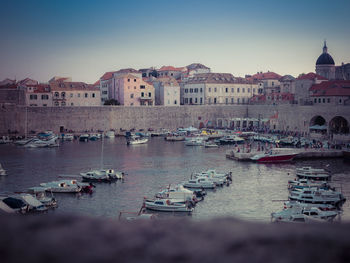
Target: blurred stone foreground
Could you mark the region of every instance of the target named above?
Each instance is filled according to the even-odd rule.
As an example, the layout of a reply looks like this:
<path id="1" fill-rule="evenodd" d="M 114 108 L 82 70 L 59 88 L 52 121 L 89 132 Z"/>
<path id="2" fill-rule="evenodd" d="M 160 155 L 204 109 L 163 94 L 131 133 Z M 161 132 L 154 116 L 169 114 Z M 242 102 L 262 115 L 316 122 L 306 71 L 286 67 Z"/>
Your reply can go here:
<path id="1" fill-rule="evenodd" d="M 350 262 L 350 224 L 319 224 L 313 225 L 291 224 L 263 224 L 243 222 L 230 218 L 207 221 L 183 220 L 163 220 L 123 222 L 105 219 L 70 216 L 44 215 L 38 216 L 16 216 L 0 215 L 0 262 L 37 262 L 53 263 L 64 262 L 86 263 L 93 262 L 160 262 L 164 263 L 179 262 L 193 262 L 197 263 L 212 262 L 216 263 L 255 262 L 291 262 L 295 263 L 304 262 Z"/>

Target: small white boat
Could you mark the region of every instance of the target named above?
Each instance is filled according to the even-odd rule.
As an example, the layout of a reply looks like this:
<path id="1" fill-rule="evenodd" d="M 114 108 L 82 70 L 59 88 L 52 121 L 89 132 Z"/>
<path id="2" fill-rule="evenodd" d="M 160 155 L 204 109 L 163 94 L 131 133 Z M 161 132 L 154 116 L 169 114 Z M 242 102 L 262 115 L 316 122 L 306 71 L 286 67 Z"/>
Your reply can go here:
<path id="1" fill-rule="evenodd" d="M 46 188 L 42 187 L 31 187 L 33 188 L 29 188 L 28 191 L 30 194 L 35 195 L 33 196 L 47 207 L 49 208 L 53 208 L 57 207 L 57 202 L 52 193 L 51 192 L 51 196 L 48 196 L 46 193 Z"/>
<path id="2" fill-rule="evenodd" d="M 10 136 L 2 136 L 0 139 L 0 144 L 12 143 L 11 142 L 13 141 L 8 137 Z"/>
<path id="3" fill-rule="evenodd" d="M 146 209 L 165 212 L 192 212 L 194 209 L 190 203 L 182 204 L 184 203 L 175 203 L 168 199 L 145 199 L 144 201 L 144 205 Z"/>
<path id="4" fill-rule="evenodd" d="M 105 134 L 105 137 L 110 138 L 114 138 L 115 136 L 115 132 L 111 130 L 109 132 L 108 130 Z"/>
<path id="5" fill-rule="evenodd" d="M 44 187 L 46 190 L 47 191 L 59 193 L 77 193 L 82 191 L 82 187 L 79 185 L 78 184 L 76 180 L 59 180 L 61 181 L 56 181 L 45 183 L 41 183 L 40 186 Z"/>
<path id="6" fill-rule="evenodd" d="M 44 212 L 48 210 L 48 207 L 47 207 L 40 201 L 35 197 L 29 194 L 19 194 L 20 198 L 27 204 L 27 212 L 33 212 L 35 213 L 40 212 Z"/>
<path id="7" fill-rule="evenodd" d="M 208 179 L 209 178 L 203 177 L 199 177 L 201 178 L 195 178 L 191 179 L 183 184 L 184 187 L 189 188 L 197 188 L 210 189 L 214 189 L 216 188 L 216 184 Z"/>
<path id="8" fill-rule="evenodd" d="M 203 145 L 205 141 L 205 139 L 200 137 L 196 137 L 189 140 L 186 140 L 185 143 L 186 146 L 203 146 Z"/>
<path id="9" fill-rule="evenodd" d="M 211 142 L 205 142 L 204 144 L 205 148 L 215 148 L 219 147 L 219 145 L 215 143 Z"/>
<path id="10" fill-rule="evenodd" d="M 5 195 L 7 196 L 0 196 L 0 210 L 1 212 L 10 213 L 19 213 L 23 214 L 27 212 L 28 210 L 28 205 L 19 197 L 11 196 Z"/>
<path id="11" fill-rule="evenodd" d="M 326 221 L 332 221 L 339 213 L 336 211 L 323 211 L 316 207 L 304 207 L 295 205 L 290 208 L 285 209 L 279 212 L 273 213 L 271 214 L 272 220 L 273 221 L 290 220 L 293 215 L 303 214 L 304 215 L 319 219 L 322 219 Z"/>
<path id="12" fill-rule="evenodd" d="M 310 167 L 304 167 L 300 168 L 297 168 L 296 171 L 296 176 L 301 179 L 308 179 L 316 181 L 330 181 L 331 179 L 331 174 L 327 171 L 323 169 L 318 169 Z"/>
<path id="13" fill-rule="evenodd" d="M 134 136 L 136 137 L 132 137 L 128 140 L 127 141 L 127 145 L 128 145 L 144 144 L 148 142 L 148 138 L 144 138 L 138 137 Z"/>
<path id="14" fill-rule="evenodd" d="M 62 134 L 62 139 L 66 141 L 73 141 L 74 139 L 74 135 L 69 133 L 65 133 L 67 134 Z"/>
<path id="15" fill-rule="evenodd" d="M 199 201 L 193 191 L 190 190 L 183 187 L 183 185 L 177 185 L 174 187 L 170 185 L 167 188 L 159 192 L 155 195 L 156 198 L 163 199 L 168 199 L 173 202 L 177 203 L 181 203 L 192 202 L 192 203 L 194 207 L 195 203 Z"/>
<path id="16" fill-rule="evenodd" d="M 325 181 L 315 181 L 307 179 L 301 179 L 297 180 L 289 180 L 288 183 L 288 189 L 290 190 L 308 188 L 318 188 L 322 189 L 327 190 L 331 189 L 331 186 Z"/>
<path id="17" fill-rule="evenodd" d="M 2 176 L 6 175 L 6 171 L 2 166 L 0 162 L 0 176 Z"/>
<path id="18" fill-rule="evenodd" d="M 94 182 L 111 182 L 111 181 L 124 178 L 124 173 L 122 172 L 115 171 L 112 169 L 108 169 L 106 170 L 103 169 L 99 170 L 94 170 L 87 172 L 83 172 L 79 174 L 82 176 L 83 181 Z"/>
<path id="19" fill-rule="evenodd" d="M 15 141 L 14 144 L 18 145 L 22 145 L 20 146 L 27 144 L 36 139 L 35 137 L 33 138 L 28 138 L 20 140 Z"/>
<path id="20" fill-rule="evenodd" d="M 284 209 L 291 208 L 296 206 L 298 207 L 307 208 L 316 207 L 323 211 L 336 210 L 338 209 L 333 205 L 327 204 L 317 204 L 303 203 L 296 201 L 287 201 L 285 202 L 284 203 Z"/>
<path id="21" fill-rule="evenodd" d="M 240 137 L 236 135 L 229 135 L 225 136 L 223 138 L 219 139 L 219 142 L 222 144 L 237 144 L 244 143 L 245 141 L 245 139 Z"/>
<path id="22" fill-rule="evenodd" d="M 185 136 L 181 135 L 175 135 L 171 134 L 173 135 L 169 135 L 164 138 L 165 140 L 170 141 L 183 141 L 185 140 Z"/>
<path id="23" fill-rule="evenodd" d="M 57 136 L 54 136 L 47 140 L 45 140 L 36 138 L 29 142 L 24 145 L 24 147 L 32 148 L 36 148 L 53 147 L 57 147 L 60 145 L 57 142 Z"/>
<path id="24" fill-rule="evenodd" d="M 330 204 L 335 206 L 339 206 L 343 204 L 346 200 L 346 199 L 342 194 L 342 193 L 330 190 L 325 190 L 317 188 L 305 188 L 303 189 L 296 189 L 290 192 L 289 199 L 292 200 L 298 201 L 303 203 L 320 204 Z"/>

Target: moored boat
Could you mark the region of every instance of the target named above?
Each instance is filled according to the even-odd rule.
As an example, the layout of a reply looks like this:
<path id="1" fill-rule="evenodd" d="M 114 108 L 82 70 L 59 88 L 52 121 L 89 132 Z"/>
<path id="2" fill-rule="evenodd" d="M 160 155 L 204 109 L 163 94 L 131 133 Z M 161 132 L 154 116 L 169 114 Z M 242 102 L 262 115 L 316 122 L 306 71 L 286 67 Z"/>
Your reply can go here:
<path id="1" fill-rule="evenodd" d="M 187 188 L 193 188 L 210 189 L 214 189 L 216 188 L 216 184 L 208 179 L 209 178 L 203 177 L 199 177 L 201 178 L 195 178 L 191 179 L 186 182 L 183 183 L 183 186 Z"/>
<path id="2" fill-rule="evenodd" d="M 6 171 L 2 166 L 0 162 L 0 176 L 2 176 L 6 175 Z"/>
<path id="3" fill-rule="evenodd" d="M 144 205 L 146 209 L 165 212 L 192 212 L 194 209 L 189 201 L 187 204 L 173 202 L 171 200 L 167 199 L 145 199 L 144 201 Z"/>
<path id="4" fill-rule="evenodd" d="M 136 137 L 129 137 L 131 138 L 127 140 L 127 145 L 128 145 L 144 144 L 148 142 L 148 138 L 144 138 L 138 137 L 134 136 Z"/>
<path id="5" fill-rule="evenodd" d="M 270 152 L 268 153 L 264 153 L 255 155 L 252 157 L 250 159 L 259 163 L 274 163 L 289 162 L 293 161 L 293 160 L 297 154 L 298 153 L 276 153 Z"/>
<path id="6" fill-rule="evenodd" d="M 79 141 L 83 142 L 87 142 L 89 139 L 89 134 L 81 134 L 79 137 Z"/>
<path id="7" fill-rule="evenodd" d="M 319 204 L 330 204 L 336 206 L 341 206 L 346 200 L 346 198 L 339 192 L 330 190 L 326 190 L 315 188 L 307 188 L 303 189 L 296 189 L 290 192 L 289 197 L 290 200 L 293 200 L 298 201 L 302 203 Z"/>
<path id="8" fill-rule="evenodd" d="M 296 176 L 301 179 L 307 179 L 317 181 L 330 181 L 331 179 L 331 174 L 327 171 L 325 169 L 319 168 L 305 167 L 301 167 L 303 168 L 297 168 L 296 171 Z"/>

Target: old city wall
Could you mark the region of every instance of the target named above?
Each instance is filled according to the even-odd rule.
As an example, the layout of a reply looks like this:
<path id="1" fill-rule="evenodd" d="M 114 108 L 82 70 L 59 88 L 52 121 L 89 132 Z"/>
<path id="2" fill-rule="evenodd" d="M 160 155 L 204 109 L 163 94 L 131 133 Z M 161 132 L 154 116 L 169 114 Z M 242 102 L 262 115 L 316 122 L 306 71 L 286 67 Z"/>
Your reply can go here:
<path id="1" fill-rule="evenodd" d="M 311 120 L 315 116 L 319 115 L 324 117 L 327 123 L 336 116 L 343 116 L 350 124 L 350 107 L 343 106 L 335 107 L 284 105 L 279 105 L 275 106 L 269 105 L 219 105 L 164 107 L 160 106 L 152 107 L 123 107 L 119 106 L 103 107 L 35 107 L 26 107 L 2 104 L 0 107 L 0 134 L 7 134 L 8 130 L 17 131 L 21 134 L 24 134 L 27 124 L 27 131 L 32 131 L 52 130 L 58 133 L 62 125 L 65 129 L 80 132 L 87 130 L 131 129 L 132 128 L 142 129 L 155 128 L 153 129 L 163 128 L 174 129 L 178 127 L 186 127 L 192 125 L 199 128 L 200 123 L 209 120 L 215 125 L 218 118 L 226 119 L 237 118 L 244 118 L 248 117 L 260 119 L 269 118 L 278 112 L 278 120 L 276 123 L 276 129 L 307 131 Z"/>

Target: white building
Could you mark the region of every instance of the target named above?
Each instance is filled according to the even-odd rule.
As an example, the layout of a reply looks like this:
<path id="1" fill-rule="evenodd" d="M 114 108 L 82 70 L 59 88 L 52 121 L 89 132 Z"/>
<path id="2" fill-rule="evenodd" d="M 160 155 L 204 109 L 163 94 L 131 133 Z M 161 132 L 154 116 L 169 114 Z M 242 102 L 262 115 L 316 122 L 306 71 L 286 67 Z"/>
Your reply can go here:
<path id="1" fill-rule="evenodd" d="M 152 80 L 155 90 L 155 104 L 157 105 L 172 106 L 176 106 L 180 105 L 180 87 L 178 83 L 174 78 L 168 77 L 161 77 L 159 78 L 155 78 Z"/>

